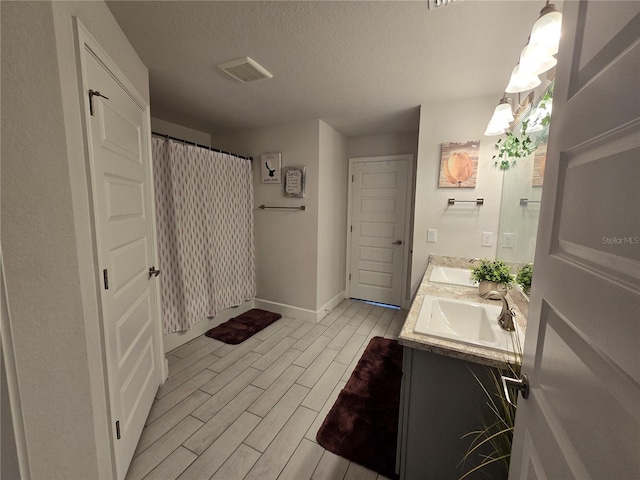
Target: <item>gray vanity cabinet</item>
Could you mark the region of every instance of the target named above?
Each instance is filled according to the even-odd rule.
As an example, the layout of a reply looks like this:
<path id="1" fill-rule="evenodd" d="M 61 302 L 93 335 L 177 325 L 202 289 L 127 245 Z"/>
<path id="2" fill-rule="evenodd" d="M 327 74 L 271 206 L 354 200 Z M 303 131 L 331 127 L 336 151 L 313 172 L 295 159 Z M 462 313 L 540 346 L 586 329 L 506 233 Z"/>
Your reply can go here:
<path id="1" fill-rule="evenodd" d="M 473 437 L 462 438 L 466 433 L 481 428 L 481 417 L 487 397 L 473 375 L 472 371 L 487 384 L 488 372 L 485 366 L 442 355 L 411 348 L 404 346 L 403 371 L 398 442 L 397 469 L 402 480 L 441 480 L 458 479 L 470 468 L 467 463 L 463 468 L 461 461 Z M 485 473 L 475 472 L 467 478 L 500 478 L 499 470 L 491 473 L 485 469 Z"/>

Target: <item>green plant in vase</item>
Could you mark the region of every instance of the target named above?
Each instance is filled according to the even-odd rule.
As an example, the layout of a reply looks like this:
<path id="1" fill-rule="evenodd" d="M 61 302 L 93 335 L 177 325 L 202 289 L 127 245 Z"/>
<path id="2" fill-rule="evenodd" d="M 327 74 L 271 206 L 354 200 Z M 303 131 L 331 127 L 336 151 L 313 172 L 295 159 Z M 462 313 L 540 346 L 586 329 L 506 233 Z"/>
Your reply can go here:
<path id="1" fill-rule="evenodd" d="M 516 159 L 524 158 L 531 154 L 535 151 L 536 146 L 527 131 L 529 121 L 525 119 L 522 123 L 521 139 L 511 132 L 507 132 L 505 140 L 499 139 L 495 145 L 497 152 L 492 158 L 495 162 L 493 163 L 501 170 L 507 170 L 516 165 Z"/>
<path id="2" fill-rule="evenodd" d="M 511 274 L 511 267 L 501 260 L 495 259 L 496 260 L 482 259 L 478 265 L 471 268 L 471 275 L 473 279 L 479 283 L 479 294 L 483 296 L 492 291 L 500 291 L 504 292 L 513 285 L 514 280 Z M 493 295 L 488 298 L 495 299 L 500 298 Z"/>
<path id="3" fill-rule="evenodd" d="M 530 292 L 533 270 L 533 264 L 527 264 L 520 268 L 516 277 L 516 283 L 520 285 L 525 293 L 528 295 Z"/>

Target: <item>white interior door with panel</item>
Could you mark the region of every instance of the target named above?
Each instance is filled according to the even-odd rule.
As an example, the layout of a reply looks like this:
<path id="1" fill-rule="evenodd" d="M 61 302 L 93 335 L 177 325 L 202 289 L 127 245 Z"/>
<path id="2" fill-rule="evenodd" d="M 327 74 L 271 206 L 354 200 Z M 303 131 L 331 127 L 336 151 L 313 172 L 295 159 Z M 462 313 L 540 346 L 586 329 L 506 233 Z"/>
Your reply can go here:
<path id="1" fill-rule="evenodd" d="M 392 157 L 352 162 L 350 226 L 349 297 L 402 306 L 408 254 L 406 242 L 407 237 L 409 203 L 411 156 L 403 156 L 399 158 Z"/>
<path id="2" fill-rule="evenodd" d="M 640 219 L 640 2 L 571 1 L 563 4 L 563 28 L 558 63 L 531 298 L 522 370 L 531 383 L 528 399 L 519 398 L 509 479 L 640 479 Z"/>
<path id="3" fill-rule="evenodd" d="M 157 265 L 151 172 L 149 107 L 94 41 L 81 29 L 81 53 L 89 146 L 89 154 L 101 301 L 101 307 L 116 469 L 118 478 L 124 478 L 163 375 L 161 338 L 160 334 L 157 271 L 150 270 Z"/>

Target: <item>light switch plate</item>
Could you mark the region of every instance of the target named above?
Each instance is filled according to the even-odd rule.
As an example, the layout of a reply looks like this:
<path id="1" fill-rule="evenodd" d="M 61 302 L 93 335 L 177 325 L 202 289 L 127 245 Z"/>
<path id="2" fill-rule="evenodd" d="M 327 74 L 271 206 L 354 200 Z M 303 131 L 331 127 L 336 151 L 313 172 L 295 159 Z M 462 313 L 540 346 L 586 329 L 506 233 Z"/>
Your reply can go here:
<path id="1" fill-rule="evenodd" d="M 437 229 L 428 229 L 427 240 L 427 242 L 434 243 L 438 242 L 437 241 Z"/>
<path id="2" fill-rule="evenodd" d="M 482 232 L 482 238 L 481 245 L 483 246 L 490 247 L 494 245 L 494 233 L 492 232 Z"/>
<path id="3" fill-rule="evenodd" d="M 514 248 L 515 238 L 515 233 L 503 233 L 503 239 L 502 244 L 503 248 Z"/>

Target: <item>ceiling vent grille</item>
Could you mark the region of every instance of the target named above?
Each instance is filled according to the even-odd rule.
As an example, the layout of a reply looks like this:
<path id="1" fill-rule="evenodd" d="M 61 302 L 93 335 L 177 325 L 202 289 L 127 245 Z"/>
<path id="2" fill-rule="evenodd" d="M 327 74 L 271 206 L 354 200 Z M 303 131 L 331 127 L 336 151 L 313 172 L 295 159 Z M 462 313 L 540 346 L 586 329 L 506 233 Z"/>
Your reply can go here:
<path id="1" fill-rule="evenodd" d="M 252 59 L 248 57 L 245 57 L 218 65 L 218 67 L 241 83 L 247 83 L 272 78 L 273 75 Z"/>

